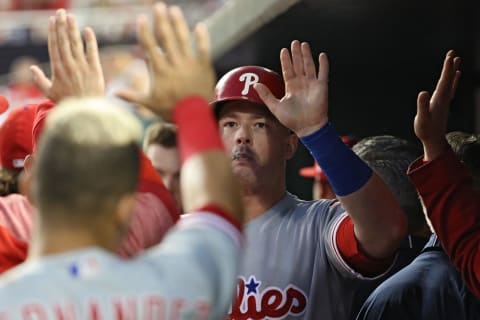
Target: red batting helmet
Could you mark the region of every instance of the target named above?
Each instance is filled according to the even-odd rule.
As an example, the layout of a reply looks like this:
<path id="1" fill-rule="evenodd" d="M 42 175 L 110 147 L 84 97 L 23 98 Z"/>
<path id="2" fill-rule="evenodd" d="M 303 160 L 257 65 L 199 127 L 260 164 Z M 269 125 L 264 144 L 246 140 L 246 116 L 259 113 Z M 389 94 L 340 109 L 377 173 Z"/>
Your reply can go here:
<path id="1" fill-rule="evenodd" d="M 256 83 L 261 83 L 267 86 L 275 97 L 282 98 L 285 93 L 284 83 L 282 77 L 277 73 L 269 69 L 257 66 L 242 66 L 234 69 L 225 74 L 218 82 L 215 88 L 215 94 L 212 103 L 215 107 L 215 111 L 218 113 L 217 107 L 222 102 L 240 100 L 244 100 L 262 105 L 265 105 L 252 86 Z"/>

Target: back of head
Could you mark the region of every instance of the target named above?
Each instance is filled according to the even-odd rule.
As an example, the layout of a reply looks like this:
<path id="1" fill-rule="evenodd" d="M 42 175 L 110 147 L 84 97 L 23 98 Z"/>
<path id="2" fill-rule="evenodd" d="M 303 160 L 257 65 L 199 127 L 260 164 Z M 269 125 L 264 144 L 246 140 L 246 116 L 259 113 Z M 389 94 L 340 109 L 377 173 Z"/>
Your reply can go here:
<path id="1" fill-rule="evenodd" d="M 473 175 L 475 183 L 476 188 L 480 190 L 480 135 L 456 131 L 457 132 L 451 132 L 446 135 L 447 140 L 457 157 L 463 162 Z"/>
<path id="2" fill-rule="evenodd" d="M 282 77 L 277 73 L 269 69 L 257 66 L 241 66 L 230 71 L 220 78 L 215 88 L 214 99 L 212 103 L 215 109 L 215 113 L 218 117 L 222 105 L 229 101 L 246 101 L 257 104 L 261 106 L 265 105 L 253 87 L 257 83 L 261 83 L 267 86 L 275 97 L 282 98 L 285 92 L 285 86 Z"/>
<path id="3" fill-rule="evenodd" d="M 352 150 L 374 170 L 385 182 L 396 197 L 407 216 L 410 234 L 414 233 L 423 229 L 426 223 L 420 202 L 415 188 L 406 175 L 407 169 L 410 163 L 422 155 L 422 149 L 415 144 L 397 137 L 386 135 L 365 138 L 361 140 L 353 146 Z"/>
<path id="4" fill-rule="evenodd" d="M 39 143 L 34 170 L 33 195 L 41 216 L 56 219 L 67 219 L 71 221 L 90 221 L 100 214 L 110 212 L 120 198 L 135 191 L 138 178 L 139 164 L 139 156 L 138 143 L 141 131 L 140 126 L 129 114 L 104 99 L 84 99 L 80 100 L 68 100 L 55 107 L 48 115 Z"/>
<path id="5" fill-rule="evenodd" d="M 152 124 L 147 128 L 143 142 L 143 150 L 146 152 L 149 146 L 153 144 L 158 144 L 167 149 L 172 148 L 176 148 L 177 146 L 176 132 L 176 128 L 174 124 L 163 122 L 157 122 Z"/>

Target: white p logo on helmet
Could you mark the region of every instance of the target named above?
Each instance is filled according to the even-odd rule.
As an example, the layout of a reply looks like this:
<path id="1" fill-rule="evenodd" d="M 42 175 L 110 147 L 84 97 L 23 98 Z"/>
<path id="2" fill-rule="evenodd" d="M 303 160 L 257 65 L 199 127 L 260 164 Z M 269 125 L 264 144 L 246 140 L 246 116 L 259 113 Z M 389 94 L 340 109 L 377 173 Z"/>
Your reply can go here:
<path id="1" fill-rule="evenodd" d="M 248 72 L 249 73 L 245 73 L 240 76 L 239 79 L 241 82 L 245 82 L 244 87 L 241 93 L 242 95 L 246 95 L 249 93 L 250 87 L 257 83 L 259 81 L 259 77 L 257 74 Z"/>

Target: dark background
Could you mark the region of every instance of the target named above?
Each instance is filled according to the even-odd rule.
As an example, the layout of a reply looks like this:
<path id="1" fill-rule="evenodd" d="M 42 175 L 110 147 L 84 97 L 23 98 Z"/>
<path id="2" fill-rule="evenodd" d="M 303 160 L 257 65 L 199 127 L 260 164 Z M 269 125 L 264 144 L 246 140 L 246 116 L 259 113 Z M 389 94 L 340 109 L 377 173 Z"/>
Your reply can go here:
<path id="1" fill-rule="evenodd" d="M 480 0 L 317 0 L 305 0 L 293 7 L 215 62 L 219 76 L 237 66 L 254 64 L 264 66 L 280 72 L 279 52 L 282 47 L 288 47 L 293 39 L 310 42 L 315 55 L 322 51 L 327 52 L 330 62 L 330 120 L 341 135 L 353 135 L 359 138 L 372 135 L 390 134 L 416 141 L 413 131 L 413 120 L 416 110 L 416 97 L 420 90 L 433 90 L 439 75 L 444 57 L 448 49 L 455 49 L 462 58 L 462 77 L 452 111 L 449 125 L 451 130 L 475 131 L 475 94 L 479 84 L 479 55 L 480 41 L 479 36 Z M 288 164 L 288 189 L 306 200 L 311 197 L 311 181 L 298 176 L 298 168 L 311 165 L 313 161 L 306 150 L 301 145 L 296 157 Z M 9 64 L 16 56 L 27 53 L 43 61 L 48 61 L 48 53 L 45 45 L 18 46 L 11 44 L 0 49 L 0 72 L 4 73 L 8 71 Z M 100 39 L 102 46 L 109 42 Z"/>
<path id="2" fill-rule="evenodd" d="M 478 23 L 480 16 L 480 1 L 450 0 L 401 1 L 397 0 L 380 1 L 376 0 L 336 0 L 318 1 L 308 0 L 300 3 L 256 33 L 217 62 L 217 69 L 220 75 L 237 66 L 255 64 L 270 68 L 280 73 L 279 52 L 282 47 L 288 47 L 293 39 L 310 42 L 315 55 L 322 51 L 327 52 L 330 62 L 330 120 L 341 135 L 353 135 L 359 138 L 372 135 L 389 134 L 416 141 L 413 130 L 413 119 L 416 112 L 416 97 L 420 90 L 433 90 L 439 75 L 445 54 L 450 49 L 455 49 L 462 58 L 462 77 L 457 93 L 449 124 L 451 130 L 474 131 L 474 89 L 479 83 L 474 59 L 479 42 Z M 313 160 L 302 146 L 288 166 L 288 189 L 303 198 L 311 199 L 311 180 L 298 177 L 298 169 L 312 164 Z"/>

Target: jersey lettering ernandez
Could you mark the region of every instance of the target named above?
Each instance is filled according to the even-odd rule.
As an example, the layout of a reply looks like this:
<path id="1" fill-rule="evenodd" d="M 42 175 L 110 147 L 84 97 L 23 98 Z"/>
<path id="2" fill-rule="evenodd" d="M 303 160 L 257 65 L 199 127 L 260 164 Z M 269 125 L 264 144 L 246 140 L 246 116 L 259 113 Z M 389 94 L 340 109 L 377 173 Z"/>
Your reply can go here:
<path id="1" fill-rule="evenodd" d="M 60 320 L 111 319 L 222 319 L 227 312 L 234 294 L 240 254 L 241 234 L 235 227 L 222 218 L 212 213 L 203 212 L 192 214 L 181 220 L 160 245 L 131 260 L 123 260 L 115 255 L 97 248 L 89 248 L 63 254 L 48 256 L 36 261 L 30 261 L 4 274 L 0 279 L 0 320 L 9 320 L 13 319 L 32 320 L 56 319 Z"/>

